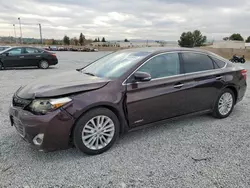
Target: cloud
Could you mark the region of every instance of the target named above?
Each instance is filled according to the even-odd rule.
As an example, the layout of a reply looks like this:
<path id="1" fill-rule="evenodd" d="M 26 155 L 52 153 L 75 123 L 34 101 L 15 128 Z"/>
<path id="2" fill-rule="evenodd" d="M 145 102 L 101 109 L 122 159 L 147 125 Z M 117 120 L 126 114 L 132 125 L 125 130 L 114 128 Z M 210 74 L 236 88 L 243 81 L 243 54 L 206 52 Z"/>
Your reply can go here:
<path id="1" fill-rule="evenodd" d="M 223 37 L 235 32 L 242 34 L 245 38 L 250 35 L 247 20 L 250 20 L 250 4 L 249 0 L 222 0 L 218 1 L 212 0 L 139 0 L 127 0 L 125 1 L 119 0 L 28 0 L 9 0 L 0 2 L 0 35 L 4 35 L 8 36 L 13 34 L 13 24 L 19 25 L 17 18 L 21 17 L 23 32 L 23 37 L 39 37 L 38 23 L 42 24 L 43 32 L 43 36 L 47 38 L 61 38 L 66 34 L 72 37 L 78 37 L 81 31 L 87 38 L 92 38 L 105 36 L 109 40 L 117 39 L 122 40 L 125 38 L 143 38 L 159 40 L 177 40 L 182 32 L 197 29 L 201 30 L 209 38 L 221 39 Z"/>

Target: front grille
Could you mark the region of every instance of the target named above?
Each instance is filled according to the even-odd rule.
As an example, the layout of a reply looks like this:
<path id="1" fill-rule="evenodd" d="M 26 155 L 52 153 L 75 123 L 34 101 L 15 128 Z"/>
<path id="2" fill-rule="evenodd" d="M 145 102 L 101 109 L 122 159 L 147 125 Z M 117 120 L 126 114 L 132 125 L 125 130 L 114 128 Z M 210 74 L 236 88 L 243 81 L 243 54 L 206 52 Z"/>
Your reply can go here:
<path id="1" fill-rule="evenodd" d="M 12 106 L 24 108 L 25 107 L 31 103 L 31 100 L 23 99 L 16 96 L 14 96 L 13 99 L 12 104 L 14 105 Z"/>

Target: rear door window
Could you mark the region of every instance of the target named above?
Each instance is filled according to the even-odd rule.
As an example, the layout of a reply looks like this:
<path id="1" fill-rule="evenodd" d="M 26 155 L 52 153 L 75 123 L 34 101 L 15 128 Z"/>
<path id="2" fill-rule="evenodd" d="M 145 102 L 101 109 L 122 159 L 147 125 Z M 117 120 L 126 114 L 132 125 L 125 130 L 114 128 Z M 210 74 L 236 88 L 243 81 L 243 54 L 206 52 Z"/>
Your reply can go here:
<path id="1" fill-rule="evenodd" d="M 182 56 L 184 63 L 183 68 L 185 73 L 189 73 L 203 71 L 210 70 L 214 69 L 214 64 L 212 60 L 205 54 L 196 53 L 190 52 L 184 52 L 183 51 Z"/>
<path id="2" fill-rule="evenodd" d="M 34 48 L 25 48 L 24 52 L 27 53 L 32 54 L 36 53 L 40 53 L 40 51 L 38 49 Z"/>

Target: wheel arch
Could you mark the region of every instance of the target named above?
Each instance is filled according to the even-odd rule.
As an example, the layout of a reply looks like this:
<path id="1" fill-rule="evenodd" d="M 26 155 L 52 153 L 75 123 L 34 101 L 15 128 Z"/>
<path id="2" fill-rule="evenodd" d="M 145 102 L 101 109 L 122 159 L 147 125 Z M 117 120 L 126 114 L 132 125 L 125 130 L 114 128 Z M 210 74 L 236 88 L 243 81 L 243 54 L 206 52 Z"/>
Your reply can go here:
<path id="1" fill-rule="evenodd" d="M 43 57 L 42 56 L 38 63 L 40 64 L 41 61 L 47 61 L 49 64 L 49 60 L 47 58 Z"/>
<path id="2" fill-rule="evenodd" d="M 230 89 L 234 94 L 234 98 L 235 96 L 234 100 L 235 98 L 234 105 L 235 105 L 237 101 L 238 97 L 238 92 L 235 86 L 233 85 L 227 85 L 221 89 L 218 93 L 218 95 L 216 99 L 214 101 L 212 107 L 212 111 L 214 109 L 216 105 L 216 101 L 217 101 L 219 96 L 223 90 L 228 89 Z"/>
<path id="3" fill-rule="evenodd" d="M 225 89 L 229 89 L 233 91 L 235 99 L 235 102 L 234 100 L 235 104 L 236 104 L 238 97 L 238 92 L 235 86 L 229 85 L 224 88 Z"/>
<path id="4" fill-rule="evenodd" d="M 72 140 L 73 136 L 73 132 L 76 125 L 76 124 L 83 115 L 84 117 L 84 114 L 92 110 L 99 108 L 104 108 L 108 109 L 114 113 L 117 117 L 120 123 L 120 135 L 128 130 L 128 124 L 126 120 L 124 115 L 119 111 L 119 109 L 112 104 L 106 103 L 101 103 L 103 104 L 99 104 L 92 106 L 91 106 L 82 111 L 80 115 L 76 118 L 74 123 L 70 131 L 70 140 Z"/>

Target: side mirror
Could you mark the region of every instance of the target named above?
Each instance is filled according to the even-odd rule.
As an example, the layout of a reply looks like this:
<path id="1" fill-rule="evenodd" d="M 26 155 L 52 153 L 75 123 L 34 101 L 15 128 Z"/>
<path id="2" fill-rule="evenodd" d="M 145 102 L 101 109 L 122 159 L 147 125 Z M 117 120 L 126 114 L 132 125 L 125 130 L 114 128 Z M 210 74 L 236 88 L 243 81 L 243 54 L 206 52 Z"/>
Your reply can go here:
<path id="1" fill-rule="evenodd" d="M 151 79 L 151 75 L 150 74 L 146 72 L 141 72 L 139 71 L 134 73 L 134 77 L 135 81 L 139 81 L 144 82 L 152 80 Z"/>

